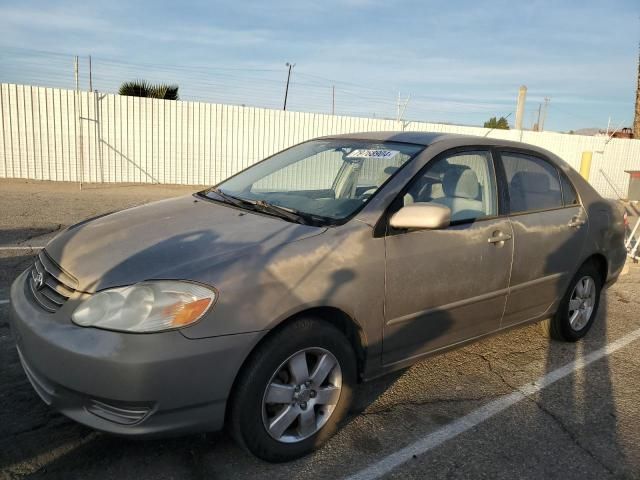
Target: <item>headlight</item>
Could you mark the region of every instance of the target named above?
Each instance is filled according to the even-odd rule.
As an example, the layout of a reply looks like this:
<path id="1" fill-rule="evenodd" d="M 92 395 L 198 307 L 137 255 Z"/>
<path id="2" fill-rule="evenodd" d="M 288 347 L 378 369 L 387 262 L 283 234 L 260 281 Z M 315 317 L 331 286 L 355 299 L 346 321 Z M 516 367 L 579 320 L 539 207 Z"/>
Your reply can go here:
<path id="1" fill-rule="evenodd" d="M 116 288 L 101 291 L 83 302 L 72 314 L 72 321 L 78 325 L 86 327 L 94 327 L 118 331 L 137 332 L 153 332 L 183 327 L 198 321 L 215 301 L 216 293 L 211 289 L 193 283 L 177 281 L 148 281 L 126 287 Z"/>

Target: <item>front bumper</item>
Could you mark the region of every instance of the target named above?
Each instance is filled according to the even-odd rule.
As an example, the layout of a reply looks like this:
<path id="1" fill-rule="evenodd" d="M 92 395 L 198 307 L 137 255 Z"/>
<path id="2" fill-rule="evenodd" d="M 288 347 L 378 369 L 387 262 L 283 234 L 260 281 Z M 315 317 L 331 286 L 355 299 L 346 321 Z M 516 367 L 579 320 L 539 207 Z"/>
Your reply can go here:
<path id="1" fill-rule="evenodd" d="M 27 271 L 17 278 L 12 287 L 10 315 L 12 328 L 23 367 L 35 390 L 46 403 L 70 418 L 96 429 L 117 434 L 143 436 L 197 432 L 218 430 L 223 426 L 226 403 L 235 378 L 244 360 L 264 333 L 258 332 L 193 340 L 176 331 L 147 334 L 129 334 L 75 326 L 70 319 L 70 313 L 77 303 L 72 297 L 56 314 L 47 313 L 34 303 L 26 288 Z"/>

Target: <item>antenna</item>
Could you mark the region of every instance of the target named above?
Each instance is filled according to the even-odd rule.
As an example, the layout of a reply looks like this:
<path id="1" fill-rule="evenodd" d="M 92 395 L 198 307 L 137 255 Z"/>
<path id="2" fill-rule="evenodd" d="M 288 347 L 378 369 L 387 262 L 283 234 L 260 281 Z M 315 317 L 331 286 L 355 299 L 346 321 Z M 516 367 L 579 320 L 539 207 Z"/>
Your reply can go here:
<path id="1" fill-rule="evenodd" d="M 613 130 L 606 140 L 604 145 L 606 146 L 612 139 L 617 132 L 621 130 L 623 124 L 625 123 L 623 119 L 615 130 Z"/>

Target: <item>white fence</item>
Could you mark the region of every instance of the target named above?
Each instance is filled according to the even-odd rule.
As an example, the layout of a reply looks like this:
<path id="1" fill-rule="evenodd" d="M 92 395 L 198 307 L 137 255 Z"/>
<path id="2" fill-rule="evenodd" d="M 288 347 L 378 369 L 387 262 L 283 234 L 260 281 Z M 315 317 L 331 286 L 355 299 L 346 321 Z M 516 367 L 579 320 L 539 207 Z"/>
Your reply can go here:
<path id="1" fill-rule="evenodd" d="M 0 84 L 0 178 L 18 178 L 65 181 L 154 183 L 211 185 L 271 154 L 294 144 L 317 136 L 360 131 L 391 130 L 428 131 L 485 135 L 488 129 L 418 122 L 401 123 L 391 120 L 338 116 L 194 102 L 169 101 L 10 84 Z M 540 146 L 554 152 L 578 169 L 582 151 L 594 151 L 590 180 L 599 193 L 609 197 L 626 194 L 628 177 L 624 170 L 640 169 L 640 140 L 613 139 L 543 132 L 492 130 L 489 136 L 521 141 Z"/>

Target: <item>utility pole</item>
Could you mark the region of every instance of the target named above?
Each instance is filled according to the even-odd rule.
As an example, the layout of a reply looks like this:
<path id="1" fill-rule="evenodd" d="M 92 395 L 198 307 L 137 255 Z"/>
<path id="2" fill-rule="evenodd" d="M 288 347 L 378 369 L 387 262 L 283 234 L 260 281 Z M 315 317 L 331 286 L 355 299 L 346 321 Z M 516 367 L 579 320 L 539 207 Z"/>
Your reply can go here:
<path id="1" fill-rule="evenodd" d="M 333 85 L 332 88 L 332 103 L 331 114 L 334 115 L 335 115 L 335 85 Z"/>
<path id="2" fill-rule="evenodd" d="M 396 121 L 400 122 L 401 121 L 405 111 L 410 99 L 410 94 L 406 99 L 402 100 L 400 92 L 398 92 L 397 107 L 397 114 Z"/>
<path id="3" fill-rule="evenodd" d="M 88 58 L 89 74 L 89 91 L 92 92 L 93 92 L 92 81 L 92 62 L 90 54 Z"/>
<path id="4" fill-rule="evenodd" d="M 636 93 L 635 111 L 633 127 L 633 137 L 640 140 L 640 50 L 639 48 L 638 69 L 638 73 Z"/>
<path id="5" fill-rule="evenodd" d="M 526 86 L 522 85 L 519 90 L 517 101 L 516 112 L 515 125 L 515 129 L 522 130 L 522 128 L 524 117 L 527 88 Z"/>
<path id="6" fill-rule="evenodd" d="M 288 93 L 289 86 L 292 68 L 296 65 L 288 62 L 287 61 L 286 65 L 288 68 L 288 73 L 285 92 L 284 103 L 283 110 L 286 111 L 286 109 Z"/>
<path id="7" fill-rule="evenodd" d="M 542 104 L 539 104 L 538 112 L 537 117 L 537 122 L 535 125 L 535 126 L 534 130 L 539 132 L 540 130 L 540 126 L 541 114 Z"/>
<path id="8" fill-rule="evenodd" d="M 400 113 L 399 121 L 402 121 L 405 111 L 410 100 L 411 95 L 408 95 L 402 107 L 402 109 Z M 404 125 L 403 128 L 404 130 Z"/>
<path id="9" fill-rule="evenodd" d="M 542 113 L 542 117 L 539 121 L 539 131 L 543 131 L 544 129 L 544 124 L 546 119 L 548 107 L 550 101 L 550 97 L 545 97 L 544 100 L 543 110 Z"/>

